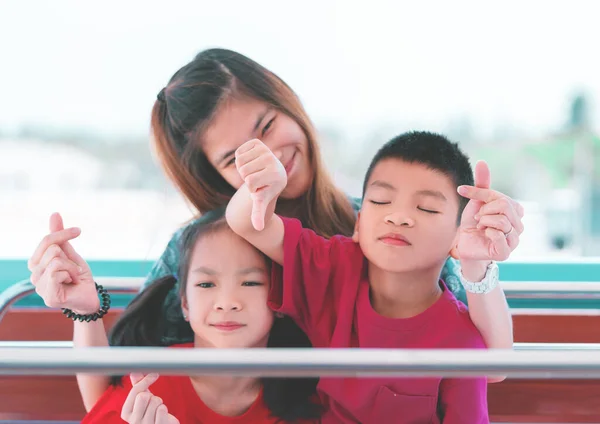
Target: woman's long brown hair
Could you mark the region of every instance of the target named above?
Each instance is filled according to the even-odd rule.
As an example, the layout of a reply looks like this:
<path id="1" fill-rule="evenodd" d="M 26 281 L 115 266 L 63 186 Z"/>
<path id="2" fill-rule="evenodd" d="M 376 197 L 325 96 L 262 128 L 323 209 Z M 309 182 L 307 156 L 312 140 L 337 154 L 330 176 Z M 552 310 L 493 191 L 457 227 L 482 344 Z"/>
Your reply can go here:
<path id="1" fill-rule="evenodd" d="M 247 96 L 263 102 L 290 116 L 303 130 L 308 140 L 310 160 L 314 174 L 311 186 L 306 194 L 297 199 L 299 203 L 294 209 L 304 225 L 326 238 L 339 234 L 350 236 L 354 229 L 355 215 L 351 203 L 345 194 L 336 188 L 323 166 L 314 128 L 297 96 L 285 82 L 265 68 L 241 54 L 226 49 L 209 49 L 198 54 L 193 61 L 181 68 L 171 79 L 168 85 L 159 94 L 152 110 L 152 127 L 154 147 L 164 170 L 187 200 L 202 214 L 226 205 L 235 191 L 221 176 L 208 160 L 201 148 L 200 138 L 221 104 L 232 96 Z"/>

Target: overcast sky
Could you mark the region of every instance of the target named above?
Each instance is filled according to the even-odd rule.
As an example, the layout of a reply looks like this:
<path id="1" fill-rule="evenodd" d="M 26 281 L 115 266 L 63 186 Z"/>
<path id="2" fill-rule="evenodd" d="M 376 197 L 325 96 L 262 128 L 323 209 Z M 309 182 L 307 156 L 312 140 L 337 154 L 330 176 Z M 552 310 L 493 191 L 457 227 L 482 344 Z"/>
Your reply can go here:
<path id="1" fill-rule="evenodd" d="M 443 128 L 449 120 L 469 116 L 483 136 L 504 122 L 535 135 L 559 127 L 565 120 L 569 95 L 583 88 L 600 103 L 599 7 L 597 2 L 571 0 L 557 5 L 539 1 L 504 1 L 488 7 L 488 2 L 472 1 L 406 2 L 373 0 L 354 3 L 343 1 L 165 1 L 161 2 L 112 0 L 100 2 L 0 0 L 0 128 L 13 129 L 27 122 L 48 124 L 61 128 L 77 127 L 105 133 L 147 134 L 149 112 L 157 92 L 164 86 L 172 74 L 202 49 L 217 46 L 239 50 L 276 72 L 298 93 L 316 124 L 336 126 L 354 135 L 385 122 L 400 127 Z M 600 125 L 600 107 L 594 107 L 595 124 Z"/>

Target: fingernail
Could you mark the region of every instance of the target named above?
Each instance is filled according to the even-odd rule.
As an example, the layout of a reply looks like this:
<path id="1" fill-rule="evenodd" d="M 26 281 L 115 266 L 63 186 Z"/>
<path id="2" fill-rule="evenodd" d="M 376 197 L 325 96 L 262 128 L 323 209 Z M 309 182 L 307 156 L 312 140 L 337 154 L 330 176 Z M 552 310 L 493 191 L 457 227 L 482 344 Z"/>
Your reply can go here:
<path id="1" fill-rule="evenodd" d="M 467 193 L 467 188 L 464 186 L 459 186 L 457 189 L 458 193 L 462 195 Z"/>
<path id="2" fill-rule="evenodd" d="M 475 220 L 479 221 L 480 219 L 480 215 L 478 214 L 477 213 L 474 217 Z"/>
<path id="3" fill-rule="evenodd" d="M 83 272 L 83 268 L 80 266 L 78 266 L 78 270 L 80 274 L 81 273 Z"/>

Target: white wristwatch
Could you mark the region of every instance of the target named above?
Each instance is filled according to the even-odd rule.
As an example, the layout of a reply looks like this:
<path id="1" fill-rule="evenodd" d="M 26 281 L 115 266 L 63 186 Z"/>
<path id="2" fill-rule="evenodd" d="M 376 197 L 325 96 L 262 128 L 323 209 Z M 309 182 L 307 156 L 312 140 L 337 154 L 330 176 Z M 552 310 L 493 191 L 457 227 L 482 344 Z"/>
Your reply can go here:
<path id="1" fill-rule="evenodd" d="M 471 282 L 465 279 L 462 273 L 462 269 L 459 270 L 459 278 L 461 283 L 466 291 L 477 294 L 486 294 L 492 291 L 499 283 L 499 270 L 497 265 L 495 261 L 492 261 L 488 266 L 484 278 L 479 282 Z"/>

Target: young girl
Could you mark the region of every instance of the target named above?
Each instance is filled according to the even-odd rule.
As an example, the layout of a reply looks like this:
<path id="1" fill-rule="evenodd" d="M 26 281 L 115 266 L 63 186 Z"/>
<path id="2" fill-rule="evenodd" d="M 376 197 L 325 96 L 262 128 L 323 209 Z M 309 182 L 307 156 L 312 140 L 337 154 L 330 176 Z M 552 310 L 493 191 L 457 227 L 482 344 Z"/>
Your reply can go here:
<path id="1" fill-rule="evenodd" d="M 176 275 L 166 276 L 154 282 L 136 298 L 114 327 L 111 337 L 113 343 L 122 346 L 161 346 L 166 342 L 160 338 L 161 326 L 177 315 L 187 323 L 183 337 L 190 337 L 194 342 L 170 346 L 174 348 L 240 348 L 289 346 L 294 334 L 288 318 L 276 318 L 267 305 L 267 295 L 270 283 L 270 261 L 253 247 L 231 231 L 220 214 L 212 214 L 200 223 L 188 227 L 182 235 L 180 268 Z M 113 379 L 113 384 L 104 394 L 84 419 L 83 423 L 214 423 L 262 423 L 305 422 L 319 417 L 318 406 L 309 399 L 315 394 L 311 381 L 286 379 L 265 379 L 219 376 L 181 377 L 150 374 L 145 376 L 133 375 Z M 158 312 L 165 296 L 170 290 L 177 290 L 180 299 L 177 309 L 169 311 L 170 317 L 164 317 Z"/>
<path id="2" fill-rule="evenodd" d="M 285 82 L 261 65 L 238 53 L 223 49 L 210 49 L 200 53 L 189 63 L 175 73 L 165 88 L 160 91 L 152 111 L 152 125 L 154 148 L 166 173 L 189 202 L 202 214 L 225 205 L 242 183 L 235 166 L 234 151 L 245 142 L 255 138 L 264 142 L 284 165 L 287 171 L 288 183 L 277 205 L 277 213 L 282 216 L 295 218 L 321 236 L 352 235 L 360 200 L 350 199 L 333 184 L 322 163 L 315 129 L 297 96 Z M 48 306 L 63 307 L 76 304 L 82 314 L 95 314 L 99 307 L 92 275 L 67 242 L 78 234 L 76 229 L 64 230 L 61 222 L 56 219 L 50 233 L 41 243 L 29 262 L 32 283 L 49 288 L 38 291 Z M 505 298 L 500 286 L 486 294 L 466 293 L 459 282 L 456 260 L 448 260 L 442 274 L 450 290 L 461 300 L 468 302 L 470 316 L 489 348 L 512 348 L 512 322 Z M 53 245 L 62 245 L 73 263 L 73 281 L 81 283 L 59 288 L 46 267 L 57 250 Z M 107 346 L 108 342 L 102 320 L 75 323 L 74 346 Z M 176 248 L 181 232 L 177 232 L 151 271 L 149 281 L 177 272 L 180 259 Z M 504 195 L 504 200 L 494 214 L 506 216 L 515 230 L 507 238 L 511 252 L 517 246 L 522 229 L 522 206 Z M 91 408 L 110 383 L 104 376 L 77 375 L 86 408 Z M 187 324 L 180 318 L 175 324 L 165 327 L 165 337 L 174 342 L 188 342 L 178 336 Z M 177 300 L 177 292 L 171 291 L 163 304 L 169 310 Z M 490 193 L 490 189 L 472 188 L 483 197 Z M 82 276 L 77 273 L 78 265 L 87 271 Z"/>

